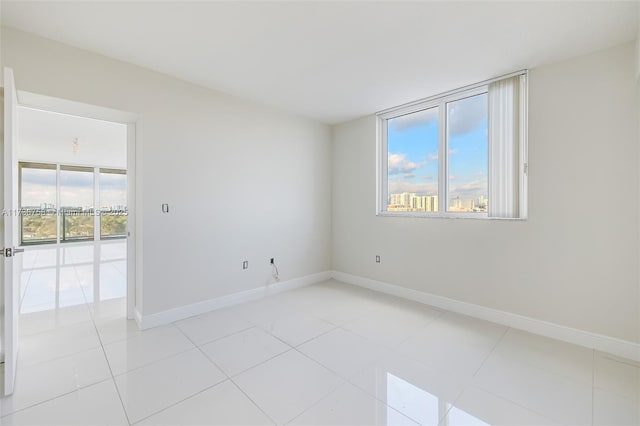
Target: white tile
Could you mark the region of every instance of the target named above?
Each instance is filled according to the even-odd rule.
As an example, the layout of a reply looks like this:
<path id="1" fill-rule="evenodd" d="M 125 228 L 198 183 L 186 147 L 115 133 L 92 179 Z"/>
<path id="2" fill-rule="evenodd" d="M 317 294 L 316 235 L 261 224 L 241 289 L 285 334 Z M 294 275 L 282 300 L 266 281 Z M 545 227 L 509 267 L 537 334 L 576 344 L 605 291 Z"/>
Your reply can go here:
<path id="1" fill-rule="evenodd" d="M 229 425 L 270 425 L 274 423 L 229 380 L 217 385 L 166 409 L 138 423 L 140 425 L 218 425 L 222 426 Z"/>
<path id="2" fill-rule="evenodd" d="M 101 321 L 96 323 L 97 330 L 103 345 L 107 345 L 116 342 L 133 338 L 141 335 L 142 331 L 138 326 L 135 320 L 129 320 L 124 317 L 119 317 Z"/>
<path id="3" fill-rule="evenodd" d="M 68 246 L 62 247 L 60 251 L 61 253 L 61 261 L 64 261 L 64 264 L 71 265 L 76 265 L 80 263 L 90 263 L 94 261 L 94 243 L 88 243 L 88 244 Z"/>
<path id="4" fill-rule="evenodd" d="M 100 246 L 100 261 L 105 261 L 121 259 L 126 259 L 127 253 L 127 248 L 126 239 L 121 241 L 113 242 L 114 241 L 102 243 Z"/>
<path id="5" fill-rule="evenodd" d="M 315 405 L 296 418 L 289 424 L 294 425 L 394 425 L 419 425 L 417 423 L 377 400 L 350 384 L 344 384 L 330 394 Z"/>
<path id="6" fill-rule="evenodd" d="M 78 324 L 92 321 L 91 313 L 85 303 L 80 305 L 67 307 L 47 309 L 41 311 L 22 314 L 19 319 L 19 332 L 21 336 L 25 336 L 39 333 L 70 325 Z"/>
<path id="7" fill-rule="evenodd" d="M 196 348 L 188 351 L 132 371 L 116 377 L 115 380 L 121 396 L 130 421 L 134 423 L 140 420 L 202 391 L 226 379 L 225 375 L 218 369 Z"/>
<path id="8" fill-rule="evenodd" d="M 34 251 L 37 251 L 37 256 L 36 261 L 33 265 L 33 267 L 42 268 L 51 266 L 55 267 L 58 261 L 57 258 L 59 250 L 55 245 L 51 246 L 42 246 L 42 248 L 35 249 Z"/>
<path id="9" fill-rule="evenodd" d="M 101 264 L 99 268 L 99 299 L 103 301 L 111 299 L 117 299 L 126 297 L 127 287 L 126 276 L 122 275 L 110 262 L 105 264 Z M 90 299 L 91 300 L 95 299 L 95 295 Z"/>
<path id="10" fill-rule="evenodd" d="M 266 324 L 261 324 L 261 328 L 292 346 L 297 346 L 305 342 L 331 330 L 336 326 L 323 320 L 303 314 L 293 313 L 295 314 L 286 315 Z"/>
<path id="11" fill-rule="evenodd" d="M 114 375 L 118 375 L 149 364 L 187 350 L 194 348 L 194 346 L 179 330 L 172 326 L 148 330 L 143 332 L 139 335 L 130 339 L 109 344 L 104 346 L 104 348 L 109 364 Z"/>
<path id="12" fill-rule="evenodd" d="M 218 340 L 202 346 L 203 352 L 221 368 L 226 373 L 231 376 L 235 375 L 245 370 L 269 359 L 290 349 L 291 347 L 260 329 L 254 327 L 246 330 Z"/>
<path id="13" fill-rule="evenodd" d="M 54 309 L 56 306 L 56 298 L 57 276 L 56 267 L 34 270 L 31 274 L 28 285 L 22 298 L 21 309 L 21 313 L 27 313 L 46 309 L 38 307 L 44 306 L 47 309 Z M 83 294 L 80 291 L 79 295 Z"/>
<path id="14" fill-rule="evenodd" d="M 507 358 L 579 381 L 592 383 L 593 367 L 593 350 L 588 348 L 513 329 L 509 329 L 496 347 L 495 352 Z"/>
<path id="15" fill-rule="evenodd" d="M 616 425 L 625 426 L 640 425 L 640 398 L 634 399 L 623 397 L 618 394 L 596 388 L 594 391 L 593 412 L 594 420 L 592 424 L 606 426 Z"/>
<path id="16" fill-rule="evenodd" d="M 18 363 L 14 393 L 10 396 L 3 396 L 0 400 L 0 412 L 4 415 L 42 402 L 89 385 L 97 383 L 112 377 L 101 347 L 62 358 L 25 367 Z"/>
<path id="17" fill-rule="evenodd" d="M 341 326 L 351 321 L 368 316 L 375 316 L 375 312 L 381 307 L 386 306 L 392 302 L 386 302 L 371 296 L 360 289 L 352 290 L 354 293 L 347 292 L 330 302 L 320 304 L 316 307 L 309 310 L 309 313 L 336 325 Z"/>
<path id="18" fill-rule="evenodd" d="M 415 360 L 428 366 L 436 366 L 444 371 L 454 374 L 466 374 L 472 377 L 491 352 L 506 330 L 506 327 L 452 313 L 446 313 L 425 326 L 421 332 L 408 339 L 398 346 L 398 351 Z"/>
<path id="19" fill-rule="evenodd" d="M 429 308 L 424 305 L 420 306 L 413 304 L 404 303 L 404 304 L 393 305 L 376 310 L 376 315 L 368 315 L 347 323 L 342 327 L 375 342 L 393 348 L 397 346 L 408 338 L 415 335 L 422 330 L 431 322 L 440 316 L 442 312 Z"/>
<path id="20" fill-rule="evenodd" d="M 244 372 L 234 378 L 234 382 L 272 419 L 279 424 L 287 423 L 337 387 L 342 382 L 337 376 L 318 364 L 294 350 L 291 350 Z"/>
<path id="21" fill-rule="evenodd" d="M 348 331 L 341 329 L 335 329 L 312 340 L 298 347 L 298 350 L 331 370 L 348 379 L 364 369 L 373 365 L 375 361 L 386 355 L 389 351 L 385 348 Z"/>
<path id="22" fill-rule="evenodd" d="M 101 346 L 96 329 L 92 322 L 84 322 L 86 323 L 77 324 L 61 327 L 42 333 L 21 337 L 20 342 L 19 363 L 23 366 L 32 365 L 37 363 L 55 359 L 96 348 Z"/>
<path id="23" fill-rule="evenodd" d="M 275 297 L 269 297 L 259 300 L 237 305 L 224 309 L 227 316 L 234 316 L 242 319 L 242 323 L 246 326 L 251 325 L 258 325 L 273 321 L 283 316 L 296 312 L 296 309 L 280 299 Z"/>
<path id="24" fill-rule="evenodd" d="M 34 250 L 26 249 L 23 255 L 23 270 L 27 270 L 36 266 L 36 263 L 40 250 L 36 249 Z"/>
<path id="25" fill-rule="evenodd" d="M 444 404 L 454 402 L 468 384 L 470 379 L 465 375 L 458 375 L 442 371 L 436 368 L 430 369 L 417 362 L 397 354 L 392 354 L 379 360 L 371 367 L 366 369 L 354 377 L 351 382 L 369 394 L 407 416 L 421 423 L 437 423 L 438 418 L 435 413 L 437 413 L 438 401 Z"/>
<path id="26" fill-rule="evenodd" d="M 592 420 L 592 384 L 581 381 L 576 381 L 561 375 L 549 372 L 516 360 L 506 358 L 498 354 L 492 354 L 474 378 L 474 384 L 498 396 L 502 397 L 560 423 L 567 424 L 590 424 Z"/>
<path id="27" fill-rule="evenodd" d="M 240 311 L 230 308 L 215 311 L 175 323 L 196 345 L 201 345 L 249 328 L 254 325 Z"/>
<path id="28" fill-rule="evenodd" d="M 640 402 L 640 365 L 632 361 L 619 358 L 610 355 L 597 352 L 595 356 L 594 381 L 594 386 L 607 391 L 612 392 L 629 399 L 635 400 Z"/>
<path id="29" fill-rule="evenodd" d="M 552 425 L 557 425 L 559 424 L 550 419 L 507 400 L 494 395 L 479 388 L 472 386 L 465 390 L 458 400 L 454 405 L 447 404 L 450 408 L 445 418 L 440 422 L 444 425 L 452 426 L 483 425 L 502 425 L 506 426 L 519 425 L 529 425 L 533 426 Z"/>
<path id="30" fill-rule="evenodd" d="M 74 425 L 129 425 L 116 390 L 112 380 L 108 380 L 98 384 L 87 387 L 35 406 L 0 419 L 0 424 L 5 425 L 63 425 L 67 426 Z"/>
<path id="31" fill-rule="evenodd" d="M 102 322 L 109 321 L 113 319 L 121 319 L 127 317 L 126 302 L 126 298 L 120 298 L 118 299 L 113 299 L 97 302 L 88 302 L 88 306 L 93 316 L 94 321 L 98 324 Z"/>
<path id="32" fill-rule="evenodd" d="M 22 302 L 27 289 L 29 280 L 32 273 L 32 270 L 28 269 L 24 269 L 21 271 L 20 278 L 20 307 L 22 304 Z"/>

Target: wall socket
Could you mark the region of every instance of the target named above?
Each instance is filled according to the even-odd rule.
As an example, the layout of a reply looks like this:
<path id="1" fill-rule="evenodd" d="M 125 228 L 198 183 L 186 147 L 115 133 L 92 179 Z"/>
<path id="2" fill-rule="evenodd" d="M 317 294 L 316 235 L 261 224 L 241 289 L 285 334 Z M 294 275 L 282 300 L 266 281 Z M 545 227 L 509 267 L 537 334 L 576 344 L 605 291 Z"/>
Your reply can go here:
<path id="1" fill-rule="evenodd" d="M 376 255 L 375 258 L 376 263 L 380 263 L 381 261 L 380 255 Z"/>
<path id="2" fill-rule="evenodd" d="M 242 262 L 242 269 L 244 270 L 248 269 L 248 261 L 246 260 Z"/>
<path id="3" fill-rule="evenodd" d="M 270 264 L 272 264 L 273 266 L 274 262 L 274 258 L 270 258 Z"/>

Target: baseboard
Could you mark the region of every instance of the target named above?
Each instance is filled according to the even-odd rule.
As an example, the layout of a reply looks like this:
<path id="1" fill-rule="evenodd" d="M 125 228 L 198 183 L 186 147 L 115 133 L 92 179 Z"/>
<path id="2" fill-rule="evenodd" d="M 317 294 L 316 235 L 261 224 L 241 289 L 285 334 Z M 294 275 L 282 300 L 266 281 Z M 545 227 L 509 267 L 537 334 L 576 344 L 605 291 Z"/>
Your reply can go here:
<path id="1" fill-rule="evenodd" d="M 137 308 L 134 308 L 134 318 L 139 328 L 142 329 L 142 315 L 138 309 Z"/>
<path id="2" fill-rule="evenodd" d="M 205 301 L 183 306 L 177 308 L 147 315 L 143 315 L 136 309 L 135 314 L 135 318 L 138 324 L 141 329 L 147 329 L 167 324 L 201 314 L 222 308 L 259 299 L 285 291 L 295 289 L 331 279 L 332 275 L 331 270 L 309 275 L 281 282 L 273 283 L 269 285 L 211 299 Z"/>
<path id="3" fill-rule="evenodd" d="M 421 303 L 454 312 L 481 319 L 563 341 L 598 350 L 640 362 L 640 344 L 590 332 L 508 312 L 415 290 L 338 271 L 332 271 L 332 277 L 339 281 Z"/>

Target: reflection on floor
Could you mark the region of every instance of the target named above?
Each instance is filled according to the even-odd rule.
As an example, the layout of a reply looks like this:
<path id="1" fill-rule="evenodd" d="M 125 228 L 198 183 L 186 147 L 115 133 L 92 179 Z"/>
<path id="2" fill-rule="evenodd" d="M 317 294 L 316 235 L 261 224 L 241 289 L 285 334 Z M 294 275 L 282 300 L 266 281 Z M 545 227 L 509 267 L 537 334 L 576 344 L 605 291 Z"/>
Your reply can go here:
<path id="1" fill-rule="evenodd" d="M 541 424 L 603 425 L 640 423 L 640 368 L 637 363 L 598 352 L 331 281 L 217 311 L 140 333 L 132 322 L 106 314 L 118 311 L 117 299 L 103 300 L 114 293 L 104 288 L 101 274 L 99 287 L 79 265 L 88 257 L 71 253 L 76 282 L 40 298 L 24 292 L 33 316 L 49 312 L 36 306 L 63 306 L 39 325 L 31 324 L 33 334 L 23 335 L 15 396 L 1 400 L 2 424 L 165 424 L 182 425 L 213 424 L 380 425 L 389 424 L 432 425 Z M 78 303 L 83 296 L 89 303 Z"/>
<path id="2" fill-rule="evenodd" d="M 67 307 L 88 304 L 99 305 L 101 301 L 124 298 L 126 294 L 126 245 L 124 241 L 116 241 L 75 245 L 60 245 L 53 247 L 44 246 L 27 250 L 24 254 L 21 288 L 21 303 L 20 310 L 22 314 L 56 310 Z"/>

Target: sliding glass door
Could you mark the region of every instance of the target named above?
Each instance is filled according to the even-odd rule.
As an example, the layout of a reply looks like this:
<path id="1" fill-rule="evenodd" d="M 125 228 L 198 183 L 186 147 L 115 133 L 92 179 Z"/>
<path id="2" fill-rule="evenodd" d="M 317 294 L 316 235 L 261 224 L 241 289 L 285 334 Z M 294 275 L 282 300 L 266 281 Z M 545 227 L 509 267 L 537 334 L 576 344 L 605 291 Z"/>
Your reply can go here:
<path id="1" fill-rule="evenodd" d="M 94 172 L 93 168 L 78 167 L 70 166 L 60 166 L 60 197 L 61 237 L 61 241 L 94 240 Z"/>
<path id="2" fill-rule="evenodd" d="M 126 170 L 39 163 L 19 162 L 20 178 L 21 244 L 36 244 L 121 238 L 127 236 L 127 177 Z"/>
<path id="3" fill-rule="evenodd" d="M 21 243 L 26 244 L 57 242 L 57 173 L 55 164 L 27 163 L 19 163 L 20 201 Z"/>
<path id="4" fill-rule="evenodd" d="M 115 238 L 126 236 L 127 222 L 127 176 L 125 170 L 109 169 L 100 169 L 99 174 L 100 217 L 100 235 L 101 239 Z"/>

